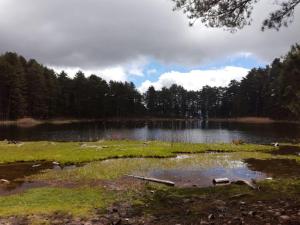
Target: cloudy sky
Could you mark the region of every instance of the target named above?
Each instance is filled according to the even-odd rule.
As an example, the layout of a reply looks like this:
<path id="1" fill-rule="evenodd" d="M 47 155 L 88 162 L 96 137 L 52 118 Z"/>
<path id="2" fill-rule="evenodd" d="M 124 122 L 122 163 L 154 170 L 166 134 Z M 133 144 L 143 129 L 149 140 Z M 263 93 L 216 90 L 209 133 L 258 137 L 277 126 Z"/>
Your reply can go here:
<path id="1" fill-rule="evenodd" d="M 196 90 L 205 85 L 226 85 L 232 79 L 241 79 L 251 67 L 262 66 L 271 62 L 273 58 L 284 55 L 292 44 L 300 41 L 300 8 L 296 9 L 294 23 L 278 32 L 273 30 L 261 32 L 260 27 L 263 20 L 274 7 L 272 0 L 264 0 L 255 6 L 252 25 L 232 34 L 221 29 L 206 28 L 199 22 L 192 27 L 188 27 L 188 21 L 182 12 L 172 12 L 173 4 L 170 0 L 46 0 L 0 0 L 0 54 L 9 51 L 14 51 L 28 58 L 34 58 L 57 71 L 66 70 L 71 77 L 80 69 L 88 75 L 93 73 L 107 80 L 133 81 L 142 92 L 152 85 L 158 88 L 175 83 L 179 84 L 190 90 Z"/>

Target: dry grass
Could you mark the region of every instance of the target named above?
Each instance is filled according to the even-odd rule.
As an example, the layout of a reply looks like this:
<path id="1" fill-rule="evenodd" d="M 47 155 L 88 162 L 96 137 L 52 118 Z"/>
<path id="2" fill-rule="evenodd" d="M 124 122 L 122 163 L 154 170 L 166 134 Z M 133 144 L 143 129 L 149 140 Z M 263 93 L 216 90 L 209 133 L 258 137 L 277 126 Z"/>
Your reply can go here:
<path id="1" fill-rule="evenodd" d="M 268 124 L 276 122 L 278 122 L 270 118 L 266 117 L 237 117 L 235 118 L 213 118 L 209 119 L 209 121 L 218 122 L 230 122 L 247 123 L 255 123 L 264 124 Z"/>

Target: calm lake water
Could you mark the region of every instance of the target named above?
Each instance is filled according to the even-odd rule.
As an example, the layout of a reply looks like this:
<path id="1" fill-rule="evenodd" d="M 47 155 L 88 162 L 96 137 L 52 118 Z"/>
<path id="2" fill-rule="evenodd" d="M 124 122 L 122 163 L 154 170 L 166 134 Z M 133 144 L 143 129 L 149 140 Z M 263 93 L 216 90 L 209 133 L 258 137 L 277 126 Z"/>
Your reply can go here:
<path id="1" fill-rule="evenodd" d="M 300 142 L 300 124 L 282 124 L 278 123 L 270 124 L 246 124 L 240 123 L 218 122 L 182 121 L 132 122 L 101 122 L 79 123 L 57 125 L 49 124 L 45 124 L 29 128 L 25 128 L 14 126 L 0 126 L 0 140 L 5 140 L 34 141 L 38 140 L 61 141 L 93 141 L 103 139 L 120 139 L 147 140 L 155 140 L 181 142 L 202 143 L 222 142 L 227 143 L 233 140 L 240 139 L 246 142 L 253 143 L 261 143 L 266 144 L 272 142 Z"/>

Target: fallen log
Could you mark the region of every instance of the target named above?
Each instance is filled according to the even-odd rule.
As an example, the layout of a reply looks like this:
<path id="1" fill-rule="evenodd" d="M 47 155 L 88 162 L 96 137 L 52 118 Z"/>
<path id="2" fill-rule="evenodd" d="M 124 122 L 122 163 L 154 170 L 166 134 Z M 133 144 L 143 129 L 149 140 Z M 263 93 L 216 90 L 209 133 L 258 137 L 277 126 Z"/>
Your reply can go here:
<path id="1" fill-rule="evenodd" d="M 259 188 L 252 182 L 245 180 L 238 180 L 236 181 L 230 182 L 233 184 L 242 185 L 246 185 L 250 187 L 251 189 L 256 190 Z"/>
<path id="2" fill-rule="evenodd" d="M 175 186 L 175 183 L 171 181 L 158 179 L 154 178 L 144 177 L 143 176 L 129 175 L 125 174 L 125 176 L 126 176 L 142 180 L 149 181 L 153 182 L 158 183 L 164 184 L 170 186 Z"/>
<path id="3" fill-rule="evenodd" d="M 255 184 L 255 182 L 253 181 L 241 180 L 231 181 L 227 178 L 214 178 L 213 180 L 213 184 L 216 185 L 228 185 L 233 184 L 242 185 L 246 185 L 250 187 L 251 189 L 255 190 L 259 189 Z"/>

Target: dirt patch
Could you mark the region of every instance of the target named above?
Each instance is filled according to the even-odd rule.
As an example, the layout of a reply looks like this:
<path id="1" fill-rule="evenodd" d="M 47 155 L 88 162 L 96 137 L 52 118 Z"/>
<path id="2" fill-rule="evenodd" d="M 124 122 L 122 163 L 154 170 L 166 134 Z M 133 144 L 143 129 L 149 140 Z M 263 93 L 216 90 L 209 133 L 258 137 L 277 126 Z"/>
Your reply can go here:
<path id="1" fill-rule="evenodd" d="M 300 156 L 300 147 L 298 146 L 290 145 L 287 145 L 283 146 L 279 146 L 279 150 L 271 152 L 273 153 L 271 154 L 280 155 L 295 155 Z"/>
<path id="2" fill-rule="evenodd" d="M 148 224 L 228 224 L 254 224 L 258 225 L 263 224 L 300 224 L 300 203 L 291 199 L 270 201 L 249 201 L 246 199 L 232 200 L 226 201 L 215 199 L 193 197 L 191 198 L 178 199 L 174 198 L 163 198 L 160 200 L 165 202 L 164 204 L 155 210 L 151 209 L 153 220 Z M 158 207 L 156 204 L 150 207 Z"/>

